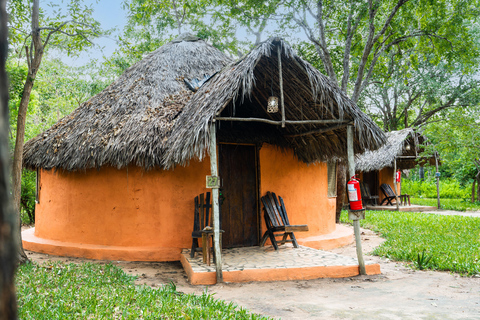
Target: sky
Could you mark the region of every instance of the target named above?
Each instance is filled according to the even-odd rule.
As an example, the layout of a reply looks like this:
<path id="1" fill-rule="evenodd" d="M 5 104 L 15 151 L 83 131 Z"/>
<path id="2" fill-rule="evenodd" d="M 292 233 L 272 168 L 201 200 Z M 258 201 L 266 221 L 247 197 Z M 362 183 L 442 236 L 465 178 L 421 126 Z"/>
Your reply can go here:
<path id="1" fill-rule="evenodd" d="M 103 29 L 111 29 L 115 28 L 116 30 L 113 34 L 107 37 L 102 37 L 93 41 L 97 46 L 79 54 L 81 56 L 72 58 L 59 53 L 53 54 L 67 64 L 73 66 L 81 66 L 86 64 L 92 59 L 102 60 L 103 56 L 109 57 L 114 52 L 117 47 L 115 39 L 116 35 L 120 34 L 127 22 L 127 12 L 121 8 L 124 0 L 84 0 L 84 3 L 93 6 L 94 11 L 93 15 L 96 20 L 100 22 Z M 40 7 L 46 11 L 52 11 L 47 4 L 51 3 L 58 5 L 61 7 L 66 7 L 69 0 L 40 0 Z M 247 40 L 254 42 L 256 38 L 240 28 L 237 31 L 237 38 L 240 40 Z M 304 40 L 306 36 L 300 34 L 295 36 Z M 266 33 L 271 29 L 267 27 L 263 40 L 266 40 Z"/>
<path id="2" fill-rule="evenodd" d="M 102 37 L 93 41 L 98 46 L 85 52 L 82 52 L 79 57 L 69 57 L 61 56 L 62 61 L 73 66 L 80 66 L 86 64 L 90 59 L 95 58 L 100 59 L 104 56 L 109 56 L 113 53 L 117 46 L 115 39 L 115 35 L 121 33 L 127 21 L 126 11 L 122 10 L 122 0 L 85 0 L 84 4 L 92 4 L 94 11 L 93 15 L 96 20 L 100 22 L 103 29 L 116 29 L 118 30 L 108 37 Z M 45 4 L 50 3 L 57 4 L 62 7 L 65 7 L 68 1 L 64 0 L 55 0 L 51 1 L 40 1 L 40 7 L 48 12 L 50 8 Z"/>

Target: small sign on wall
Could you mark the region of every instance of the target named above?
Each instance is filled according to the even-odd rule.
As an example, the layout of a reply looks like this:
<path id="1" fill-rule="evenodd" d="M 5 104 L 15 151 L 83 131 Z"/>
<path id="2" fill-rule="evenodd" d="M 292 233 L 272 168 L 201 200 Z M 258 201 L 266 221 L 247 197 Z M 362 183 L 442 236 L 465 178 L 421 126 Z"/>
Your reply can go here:
<path id="1" fill-rule="evenodd" d="M 220 178 L 217 176 L 206 176 L 206 188 L 220 188 Z"/>

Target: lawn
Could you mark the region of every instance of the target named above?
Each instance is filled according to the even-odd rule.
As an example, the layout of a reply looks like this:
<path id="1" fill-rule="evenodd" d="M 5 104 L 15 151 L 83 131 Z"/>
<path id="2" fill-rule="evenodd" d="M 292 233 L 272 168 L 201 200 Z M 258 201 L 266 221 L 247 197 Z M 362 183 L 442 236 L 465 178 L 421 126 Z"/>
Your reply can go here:
<path id="1" fill-rule="evenodd" d="M 456 216 L 447 216 L 407 212 L 377 211 L 366 211 L 366 220 L 361 220 L 361 226 L 380 233 L 387 241 L 373 251 L 375 255 L 383 256 L 393 260 L 411 262 L 413 267 L 437 270 L 451 271 L 470 276 L 480 274 L 480 218 Z M 352 223 L 348 220 L 347 212 L 342 212 L 341 222 Z"/>
<path id="2" fill-rule="evenodd" d="M 460 211 L 480 211 L 480 202 L 473 203 L 469 200 L 459 199 L 444 199 L 440 199 L 441 209 Z M 429 198 L 420 198 L 414 197 L 416 198 L 411 198 L 411 203 L 413 204 L 429 206 L 437 206 L 437 199 Z"/>
<path id="3" fill-rule="evenodd" d="M 81 264 L 68 264 L 56 262 L 39 264 L 33 263 L 21 266 L 17 271 L 16 282 L 20 319 L 268 319 L 268 318 L 253 314 L 233 304 L 218 300 L 206 292 L 199 296 L 178 292 L 173 284 L 156 289 L 146 286 L 138 286 L 134 284 L 135 277 L 126 274 L 117 266 L 87 263 Z"/>

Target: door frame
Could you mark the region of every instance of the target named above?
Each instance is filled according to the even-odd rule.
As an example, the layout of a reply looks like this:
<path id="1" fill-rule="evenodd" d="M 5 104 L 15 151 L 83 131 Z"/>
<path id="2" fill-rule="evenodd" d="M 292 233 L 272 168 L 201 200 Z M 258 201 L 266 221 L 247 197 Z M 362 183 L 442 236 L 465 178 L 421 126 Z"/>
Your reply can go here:
<path id="1" fill-rule="evenodd" d="M 256 144 L 252 143 L 243 143 L 221 142 L 217 142 L 217 145 L 232 145 L 247 146 L 251 146 L 255 148 L 255 173 L 256 175 L 255 180 L 256 182 L 255 195 L 257 223 L 258 223 L 257 228 L 258 232 L 257 233 L 257 241 L 259 244 L 262 234 L 262 228 L 260 196 L 261 176 L 259 156 L 260 146 Z M 220 162 L 220 148 L 217 148 L 218 151 L 217 158 Z M 220 175 L 221 180 L 221 184 L 223 187 L 223 179 Z M 219 166 L 220 168 L 220 163 Z"/>

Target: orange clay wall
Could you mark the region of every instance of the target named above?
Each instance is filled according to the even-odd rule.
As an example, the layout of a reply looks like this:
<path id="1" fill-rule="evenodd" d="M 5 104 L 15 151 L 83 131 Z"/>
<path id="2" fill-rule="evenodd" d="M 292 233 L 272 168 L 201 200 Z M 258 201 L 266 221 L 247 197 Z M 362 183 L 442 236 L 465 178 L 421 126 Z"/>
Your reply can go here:
<path id="1" fill-rule="evenodd" d="M 86 172 L 67 172 L 41 171 L 41 185 L 39 202 L 36 207 L 35 237 L 85 245 L 91 244 L 104 246 L 131 247 L 134 251 L 140 247 L 149 247 L 160 256 L 148 260 L 178 260 L 181 248 L 191 248 L 191 234 L 193 226 L 193 198 L 201 192 L 205 192 L 205 177 L 210 171 L 208 158 L 201 163 L 192 161 L 188 167 L 177 167 L 174 171 L 156 170 L 144 171 L 137 167 L 119 170 L 105 166 L 98 171 L 94 169 Z M 78 252 L 73 252 L 68 255 L 82 256 L 81 247 Z M 87 256 L 91 258 L 112 258 L 112 257 Z M 136 260 L 134 252 L 132 257 L 124 260 Z M 121 256 L 116 258 L 123 260 Z M 147 260 L 143 256 L 141 260 Z M 123 253 L 129 255 L 128 251 Z"/>
<path id="2" fill-rule="evenodd" d="M 41 171 L 39 201 L 36 207 L 36 223 L 34 233 L 23 234 L 25 249 L 53 254 L 100 259 L 121 260 L 162 261 L 179 260 L 182 248 L 191 248 L 193 221 L 193 199 L 197 194 L 208 191 L 205 187 L 205 176 L 210 174 L 210 163 L 207 157 L 203 162 L 191 161 L 188 167 L 177 167 L 173 170 L 151 170 L 146 172 L 136 167 L 118 170 L 111 167 L 104 167 L 99 170 L 93 169 L 85 172 Z M 307 165 L 296 160 L 291 152 L 283 152 L 271 146 L 264 146 L 259 153 L 261 195 L 271 190 L 284 197 L 291 224 L 308 224 L 310 232 L 298 233 L 297 238 L 326 234 L 335 231 L 335 198 L 327 198 L 327 169 L 325 164 Z M 265 228 L 263 213 L 261 217 L 263 232 Z"/>
<path id="3" fill-rule="evenodd" d="M 309 232 L 299 232 L 294 235 L 298 238 L 305 238 L 334 232 L 336 228 L 335 217 L 336 198 L 327 198 L 327 165 L 324 163 L 312 164 L 308 165 L 297 160 L 294 156 L 292 151 L 282 151 L 272 146 L 264 146 L 259 153 L 261 177 L 260 182 L 260 192 L 262 197 L 268 191 L 274 192 L 284 199 L 290 223 L 293 224 L 307 224 L 309 228 Z M 262 235 L 265 230 L 265 225 L 262 212 Z"/>

